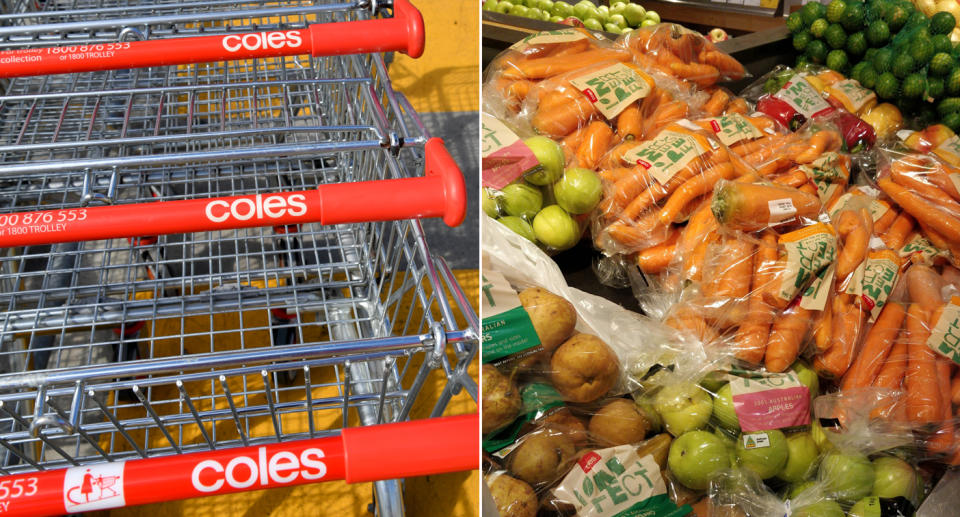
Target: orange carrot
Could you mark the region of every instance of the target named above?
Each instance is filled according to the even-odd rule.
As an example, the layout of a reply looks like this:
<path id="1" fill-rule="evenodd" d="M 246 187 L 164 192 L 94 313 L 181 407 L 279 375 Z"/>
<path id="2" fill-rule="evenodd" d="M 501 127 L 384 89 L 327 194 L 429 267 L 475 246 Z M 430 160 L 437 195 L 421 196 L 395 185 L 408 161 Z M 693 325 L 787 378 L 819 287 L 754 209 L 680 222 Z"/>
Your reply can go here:
<path id="1" fill-rule="evenodd" d="M 836 278 L 841 281 L 854 271 L 866 257 L 869 247 L 869 242 L 872 231 L 872 218 L 869 213 L 864 216 L 852 210 L 845 210 L 839 215 L 837 225 L 838 232 L 843 239 L 843 245 L 838 255 L 836 265 Z M 845 233 L 840 228 L 846 224 L 850 224 L 846 220 L 853 220 L 855 225 Z"/>
<path id="2" fill-rule="evenodd" d="M 879 389 L 893 391 L 893 393 L 882 393 L 877 405 L 871 412 L 871 418 L 891 418 L 891 408 L 901 399 L 901 388 L 907 368 L 908 356 L 905 332 L 901 332 L 875 379 L 872 386 Z M 903 416 L 899 421 L 905 421 L 907 417 Z"/>
<path id="3" fill-rule="evenodd" d="M 678 222 L 677 217 L 684 206 L 692 200 L 711 191 L 715 183 L 721 179 L 733 179 L 735 171 L 732 163 L 728 162 L 726 166 L 719 166 L 710 168 L 702 174 L 697 175 L 683 183 L 670 197 L 663 206 L 660 212 L 660 219 L 662 224 L 669 224 L 673 222 Z"/>
<path id="4" fill-rule="evenodd" d="M 899 334 L 906 312 L 904 306 L 898 303 L 892 302 L 885 305 L 873 326 L 866 336 L 860 352 L 843 378 L 841 389 L 846 390 L 870 386 L 883 366 L 894 342 Z"/>
<path id="5" fill-rule="evenodd" d="M 914 218 L 905 212 L 900 212 L 885 233 L 883 233 L 881 238 L 888 247 L 894 250 L 899 250 L 905 243 L 907 237 L 913 229 L 914 223 Z"/>
<path id="6" fill-rule="evenodd" d="M 735 59 L 727 54 L 716 50 L 700 53 L 701 62 L 711 65 L 717 69 L 729 79 L 735 81 L 743 78 L 746 72 L 744 66 Z"/>
<path id="7" fill-rule="evenodd" d="M 716 174 L 723 177 L 732 175 L 733 167 L 728 160 L 714 165 L 708 169 L 701 172 L 702 163 L 696 159 L 687 166 L 679 171 L 663 185 L 656 182 L 648 187 L 646 191 L 637 196 L 622 212 L 621 217 L 632 219 L 672 193 L 681 185 L 694 177 L 699 173 L 703 175 L 711 175 Z M 714 161 L 708 158 L 705 163 Z M 716 171 L 712 169 L 727 169 Z"/>
<path id="8" fill-rule="evenodd" d="M 881 235 L 889 228 L 899 215 L 898 211 L 889 206 L 882 216 L 873 223 L 873 234 Z"/>
<path id="9" fill-rule="evenodd" d="M 954 426 L 952 422 L 952 408 L 949 400 L 950 390 L 950 371 L 952 362 L 946 357 L 936 354 L 936 369 L 937 383 L 941 396 L 941 423 L 935 432 L 927 438 L 927 451 L 932 454 L 946 454 L 952 450 L 954 443 Z"/>
<path id="10" fill-rule="evenodd" d="M 539 133 L 554 137 L 562 137 L 568 135 L 574 131 L 596 113 L 594 106 L 585 96 L 580 95 L 567 102 L 546 110 L 542 109 L 537 111 L 531 122 L 534 129 Z"/>
<path id="11" fill-rule="evenodd" d="M 846 373 L 856 353 L 859 334 L 863 323 L 865 313 L 845 296 L 834 297 L 834 309 L 831 347 L 826 352 L 816 357 L 813 364 L 816 371 L 825 377 L 838 379 Z"/>
<path id="12" fill-rule="evenodd" d="M 815 324 L 813 334 L 815 348 L 817 352 L 825 352 L 830 348 L 833 328 L 833 315 L 834 311 L 828 308 L 827 310 L 820 311 L 820 315 L 818 320 Z"/>
<path id="13" fill-rule="evenodd" d="M 651 274 L 657 274 L 663 272 L 674 258 L 680 233 L 678 230 L 673 230 L 670 237 L 664 242 L 658 245 L 646 249 L 637 254 L 637 265 L 644 273 Z"/>
<path id="14" fill-rule="evenodd" d="M 728 238 L 723 249 L 722 264 L 714 278 L 716 283 L 712 293 L 718 297 L 728 299 L 738 299 L 748 296 L 750 289 L 751 272 L 753 271 L 754 245 L 745 239 L 733 236 Z"/>
<path id="15" fill-rule="evenodd" d="M 639 103 L 635 102 L 626 107 L 617 117 L 617 133 L 621 139 L 639 139 L 642 135 L 641 130 L 642 122 Z"/>
<path id="16" fill-rule="evenodd" d="M 746 316 L 738 330 L 735 341 L 735 354 L 738 359 L 752 365 L 759 364 L 763 359 L 772 321 L 774 316 L 773 310 L 763 299 L 762 293 L 764 288 L 770 281 L 770 273 L 772 265 L 776 263 L 778 255 L 776 234 L 768 230 L 763 235 L 755 256 L 751 286 L 751 292 Z"/>
<path id="17" fill-rule="evenodd" d="M 952 378 L 951 385 L 951 400 L 954 405 L 960 406 L 960 368 L 954 374 Z"/>
<path id="18" fill-rule="evenodd" d="M 917 172 L 910 170 L 903 162 L 897 161 L 890 168 L 890 177 L 894 182 L 903 187 L 910 190 L 924 198 L 939 205 L 940 208 L 947 210 L 956 215 L 960 214 L 960 204 L 940 188 L 923 180 L 919 177 Z"/>
<path id="19" fill-rule="evenodd" d="M 910 421 L 919 424 L 928 424 L 939 420 L 941 416 L 939 388 L 936 381 L 936 359 L 935 352 L 925 345 L 930 333 L 928 326 L 930 311 L 924 308 L 919 303 L 912 303 L 908 309 L 906 325 L 908 358 L 908 364 L 905 376 L 907 411 L 907 415 Z"/>
<path id="20" fill-rule="evenodd" d="M 613 137 L 613 131 L 604 121 L 593 121 L 588 126 L 582 142 L 578 148 L 577 155 L 580 167 L 586 168 L 591 170 L 595 169 L 602 155 L 606 153 L 610 147 L 610 143 Z"/>
<path id="21" fill-rule="evenodd" d="M 839 133 L 830 129 L 822 129 L 813 134 L 810 138 L 805 149 L 795 157 L 795 162 L 801 164 L 807 164 L 813 162 L 825 152 L 829 152 L 839 147 L 841 141 Z"/>
<path id="22" fill-rule="evenodd" d="M 711 86 L 716 83 L 719 78 L 719 72 L 717 68 L 708 64 L 673 62 L 668 65 L 671 70 L 677 77 L 691 81 L 704 88 Z"/>
<path id="23" fill-rule="evenodd" d="M 877 185 L 903 209 L 920 222 L 929 226 L 951 241 L 960 243 L 960 220 L 921 197 L 886 178 L 878 180 Z"/>
<path id="24" fill-rule="evenodd" d="M 790 308 L 774 320 L 767 345 L 765 356 L 765 365 L 768 371 L 777 373 L 785 371 L 796 359 L 800 351 L 800 346 L 808 330 L 812 312 L 797 305 Z"/>
<path id="25" fill-rule="evenodd" d="M 941 295 L 942 280 L 935 270 L 929 266 L 921 264 L 915 264 L 908 269 L 905 276 L 909 295 L 912 302 L 918 304 L 926 310 L 932 310 L 942 304 Z"/>
<path id="26" fill-rule="evenodd" d="M 503 73 L 504 77 L 519 79 L 542 79 L 580 70 L 589 65 L 606 61 L 629 61 L 631 57 L 629 53 L 612 49 L 596 49 L 571 55 L 555 56 L 517 61 L 512 68 L 504 68 Z"/>
<path id="27" fill-rule="evenodd" d="M 821 204 L 818 197 L 792 188 L 777 185 L 753 184 L 734 182 L 724 182 L 717 185 L 712 200 L 712 211 L 719 222 L 733 229 L 748 231 L 759 230 L 774 222 L 779 222 L 795 218 L 816 219 L 821 209 Z M 793 209 L 771 213 L 771 202 L 781 202 L 788 205 Z"/>
<path id="28" fill-rule="evenodd" d="M 729 93 L 722 88 L 718 88 L 713 93 L 708 101 L 702 106 L 701 110 L 709 116 L 714 117 L 721 115 L 729 102 L 731 97 Z"/>
<path id="29" fill-rule="evenodd" d="M 794 188 L 798 188 L 804 184 L 808 183 L 809 179 L 806 173 L 798 167 L 796 167 L 789 170 L 785 173 L 772 178 L 771 181 L 776 184 L 787 186 Z"/>

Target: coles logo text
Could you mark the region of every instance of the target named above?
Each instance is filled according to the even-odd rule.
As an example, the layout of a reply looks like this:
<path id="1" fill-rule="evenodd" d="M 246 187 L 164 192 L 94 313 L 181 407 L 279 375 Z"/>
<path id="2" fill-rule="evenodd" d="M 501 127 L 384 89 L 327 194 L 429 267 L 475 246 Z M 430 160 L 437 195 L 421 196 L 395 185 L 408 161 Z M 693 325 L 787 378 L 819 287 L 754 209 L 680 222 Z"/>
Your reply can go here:
<path id="1" fill-rule="evenodd" d="M 299 30 L 291 31 L 278 31 L 270 32 L 250 33 L 239 35 L 231 35 L 225 36 L 222 40 L 223 47 L 229 52 L 236 52 L 242 49 L 253 51 L 264 49 L 280 49 L 285 47 L 296 48 L 301 46 L 302 42 L 302 38 Z"/>
<path id="2" fill-rule="evenodd" d="M 211 222 L 220 223 L 232 218 L 239 221 L 246 221 L 251 219 L 278 218 L 285 216 L 304 216 L 307 212 L 306 197 L 302 194 L 293 194 L 286 197 L 279 195 L 271 195 L 265 196 L 258 194 L 252 198 L 243 197 L 235 199 L 231 202 L 220 199 L 214 200 L 208 203 L 205 208 L 205 215 Z"/>
<path id="3" fill-rule="evenodd" d="M 256 485 L 264 487 L 295 482 L 299 479 L 308 480 L 318 480 L 324 477 L 327 471 L 322 459 L 325 455 L 321 449 L 313 448 L 304 449 L 298 456 L 289 451 L 279 451 L 268 457 L 266 447 L 258 447 L 256 459 L 245 455 L 236 456 L 224 464 L 216 460 L 203 460 L 196 464 L 191 475 L 191 481 L 194 488 L 201 492 L 207 493 L 221 490 L 225 486 L 235 489 L 244 489 Z"/>

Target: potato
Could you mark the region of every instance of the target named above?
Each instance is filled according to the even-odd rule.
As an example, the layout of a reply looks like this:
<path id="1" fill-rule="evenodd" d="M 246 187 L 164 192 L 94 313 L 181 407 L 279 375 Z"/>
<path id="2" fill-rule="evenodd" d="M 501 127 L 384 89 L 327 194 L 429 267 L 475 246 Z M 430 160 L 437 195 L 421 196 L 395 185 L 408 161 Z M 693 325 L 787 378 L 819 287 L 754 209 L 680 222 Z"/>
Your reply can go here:
<path id="1" fill-rule="evenodd" d="M 561 345 L 555 352 L 551 360 L 551 379 L 554 386 L 567 400 L 579 403 L 587 403 L 597 400 L 608 392 L 617 384 L 620 373 L 620 367 L 617 357 L 607 344 L 595 336 L 584 334 L 576 334 Z"/>
<path id="2" fill-rule="evenodd" d="M 485 364 L 482 367 L 482 398 L 481 402 L 482 414 L 482 433 L 487 434 L 503 428 L 510 424 L 518 415 L 522 407 L 522 400 L 518 389 L 510 379 L 503 375 L 493 365 Z"/>
<path id="3" fill-rule="evenodd" d="M 603 406 L 590 420 L 588 429 L 594 442 L 598 445 L 605 447 L 610 447 L 641 442 L 644 438 L 649 427 L 645 418 L 633 401 L 620 398 L 612 401 Z"/>
<path id="4" fill-rule="evenodd" d="M 556 348 L 573 334 L 577 319 L 576 312 L 572 304 L 565 299 L 539 287 L 532 287 L 519 292 L 519 298 L 522 305 L 527 312 L 544 349 L 548 354 L 553 352 Z"/>
<path id="5" fill-rule="evenodd" d="M 580 418 L 572 414 L 568 408 L 561 408 L 542 418 L 539 422 L 540 426 L 558 433 L 563 433 L 570 437 L 578 448 L 586 446 L 588 439 L 586 426 Z"/>
<path id="6" fill-rule="evenodd" d="M 494 477 L 488 478 L 488 485 L 501 517 L 535 517 L 538 506 L 538 501 L 535 493 L 531 486 L 525 482 L 505 474 Z"/>
<path id="7" fill-rule="evenodd" d="M 561 470 L 575 454 L 576 448 L 571 438 L 564 434 L 546 430 L 540 430 L 524 436 L 520 444 L 508 455 L 508 469 L 514 476 L 535 486 L 552 481 L 561 475 Z"/>
<path id="8" fill-rule="evenodd" d="M 652 456 L 662 470 L 667 468 L 667 462 L 669 450 L 672 440 L 672 436 L 668 433 L 662 433 L 652 437 L 643 444 L 637 448 L 637 455 L 642 458 L 648 455 Z"/>

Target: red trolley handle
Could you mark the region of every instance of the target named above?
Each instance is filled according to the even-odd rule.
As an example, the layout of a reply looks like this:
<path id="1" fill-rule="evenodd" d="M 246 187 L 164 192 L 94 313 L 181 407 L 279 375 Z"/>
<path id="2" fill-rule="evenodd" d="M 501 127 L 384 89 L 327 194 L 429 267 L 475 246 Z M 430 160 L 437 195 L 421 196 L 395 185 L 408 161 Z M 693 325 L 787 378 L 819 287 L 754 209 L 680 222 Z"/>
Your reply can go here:
<path id="1" fill-rule="evenodd" d="M 424 46 L 424 28 L 421 13 L 407 0 L 393 0 L 393 17 L 379 19 L 317 24 L 312 24 L 303 29 L 271 31 L 129 42 L 97 43 L 59 47 L 32 48 L 0 52 L 0 77 L 32 76 L 159 66 L 308 54 L 319 56 L 395 51 L 399 51 L 416 58 L 422 54 Z"/>
<path id="2" fill-rule="evenodd" d="M 473 414 L 346 429 L 338 436 L 118 462 L 93 464 L 63 469 L 0 477 L 0 509 L 5 515 L 20 516 L 63 515 L 88 511 L 327 481 L 342 480 L 352 483 L 479 469 L 479 414 Z"/>
<path id="3" fill-rule="evenodd" d="M 310 190 L 187 200 L 0 214 L 0 247 L 8 247 L 148 236 L 308 223 L 337 224 L 435 217 L 442 217 L 448 226 L 457 226 L 463 221 L 466 210 L 466 192 L 463 176 L 440 138 L 429 138 L 425 146 L 426 169 L 424 177 L 392 179 L 322 185 Z"/>

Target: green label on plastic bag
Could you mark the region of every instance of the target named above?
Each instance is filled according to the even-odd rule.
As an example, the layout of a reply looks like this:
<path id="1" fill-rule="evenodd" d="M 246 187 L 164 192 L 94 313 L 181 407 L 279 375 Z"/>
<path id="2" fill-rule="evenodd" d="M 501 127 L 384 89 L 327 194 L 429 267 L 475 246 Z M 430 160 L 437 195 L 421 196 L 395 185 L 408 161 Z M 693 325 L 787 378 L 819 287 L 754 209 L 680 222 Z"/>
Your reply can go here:
<path id="1" fill-rule="evenodd" d="M 481 357 L 484 364 L 519 354 L 535 352 L 540 342 L 529 316 L 521 304 L 518 296 L 503 275 L 494 271 L 485 271 L 482 276 L 481 308 L 482 320 L 482 336 Z"/>
<path id="2" fill-rule="evenodd" d="M 820 273 L 835 261 L 837 248 L 835 232 L 832 228 L 822 223 L 812 225 L 781 236 L 780 245 L 786 252 L 785 269 L 782 282 L 777 295 L 784 300 L 792 300 L 799 293 L 804 292 Z"/>
<path id="3" fill-rule="evenodd" d="M 821 97 L 819 92 L 802 77 L 795 76 L 791 81 L 787 82 L 781 90 L 777 92 L 774 96 L 784 101 L 804 116 L 809 118 L 819 113 L 830 109 L 830 105 Z"/>
<path id="4" fill-rule="evenodd" d="M 721 141 L 724 144 L 728 146 L 732 145 L 743 140 L 759 138 L 764 134 L 740 114 L 734 113 L 726 115 L 707 119 L 713 131 Z"/>
<path id="5" fill-rule="evenodd" d="M 688 165 L 691 161 L 706 151 L 692 136 L 678 132 L 667 130 L 659 132 L 657 137 L 638 146 L 627 152 L 624 159 L 632 163 L 636 163 L 648 169 L 651 175 L 661 184 L 665 184 L 678 172 Z"/>
<path id="6" fill-rule="evenodd" d="M 621 63 L 618 63 L 570 80 L 570 82 L 584 94 L 608 120 L 613 119 L 630 104 L 647 96 L 651 90 L 649 84 L 634 70 Z"/>
<path id="7" fill-rule="evenodd" d="M 931 333 L 927 341 L 927 346 L 946 357 L 955 363 L 960 365 L 960 297 L 954 296 L 949 304 L 945 306 Z"/>

